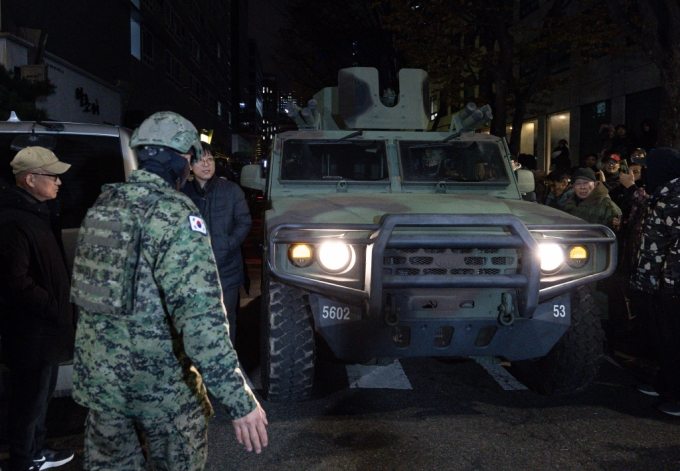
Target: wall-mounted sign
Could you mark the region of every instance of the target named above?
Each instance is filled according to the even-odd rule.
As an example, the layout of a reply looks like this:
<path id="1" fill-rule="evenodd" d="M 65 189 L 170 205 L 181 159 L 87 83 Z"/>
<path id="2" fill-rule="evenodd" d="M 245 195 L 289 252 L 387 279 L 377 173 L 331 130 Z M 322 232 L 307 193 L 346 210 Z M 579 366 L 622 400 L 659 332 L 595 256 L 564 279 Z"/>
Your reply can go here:
<path id="1" fill-rule="evenodd" d="M 75 89 L 76 100 L 80 100 L 80 106 L 83 112 L 87 113 L 91 113 L 95 115 L 99 115 L 99 104 L 98 99 L 95 99 L 94 102 L 90 102 L 89 99 L 88 94 L 83 92 L 83 87 L 79 87 Z"/>
<path id="2" fill-rule="evenodd" d="M 43 64 L 38 65 L 21 65 L 21 78 L 28 80 L 32 82 L 44 82 L 47 78 L 47 67 Z"/>

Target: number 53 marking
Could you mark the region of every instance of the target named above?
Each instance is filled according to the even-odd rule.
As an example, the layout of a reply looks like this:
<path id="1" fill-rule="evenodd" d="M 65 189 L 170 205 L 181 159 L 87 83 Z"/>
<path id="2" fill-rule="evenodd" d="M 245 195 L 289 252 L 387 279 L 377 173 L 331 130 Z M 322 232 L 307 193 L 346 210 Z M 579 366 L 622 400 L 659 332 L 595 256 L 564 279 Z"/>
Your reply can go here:
<path id="1" fill-rule="evenodd" d="M 565 305 L 554 305 L 553 308 L 553 313 L 555 317 L 566 317 L 566 310 Z"/>

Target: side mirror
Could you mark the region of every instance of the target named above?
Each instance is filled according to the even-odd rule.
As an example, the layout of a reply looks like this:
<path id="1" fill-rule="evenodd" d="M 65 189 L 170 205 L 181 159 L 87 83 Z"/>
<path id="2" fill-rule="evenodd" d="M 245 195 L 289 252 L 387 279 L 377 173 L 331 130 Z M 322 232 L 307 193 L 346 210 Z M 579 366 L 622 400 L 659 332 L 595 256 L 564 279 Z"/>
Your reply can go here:
<path id="1" fill-rule="evenodd" d="M 266 179 L 262 175 L 262 169 L 261 165 L 257 164 L 251 164 L 249 165 L 245 165 L 242 169 L 240 179 L 240 183 L 242 187 L 248 188 L 256 190 L 264 191 L 266 186 Z"/>
<path id="2" fill-rule="evenodd" d="M 516 171 L 519 192 L 522 194 L 530 193 L 535 190 L 535 181 L 533 173 L 529 170 L 524 169 L 520 169 Z"/>

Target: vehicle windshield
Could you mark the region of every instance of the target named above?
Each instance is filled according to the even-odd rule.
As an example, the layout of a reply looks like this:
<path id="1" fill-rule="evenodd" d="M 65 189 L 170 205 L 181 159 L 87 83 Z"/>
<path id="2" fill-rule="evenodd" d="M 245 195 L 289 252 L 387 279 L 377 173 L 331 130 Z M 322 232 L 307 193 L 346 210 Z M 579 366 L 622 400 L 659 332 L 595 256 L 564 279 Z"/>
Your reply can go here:
<path id="1" fill-rule="evenodd" d="M 385 141 L 337 141 L 322 141 L 300 140 L 291 139 L 284 141 L 281 170 L 281 180 L 298 180 L 307 181 L 311 180 L 334 181 L 344 180 L 359 181 L 376 181 L 388 178 Z"/>
<path id="2" fill-rule="evenodd" d="M 403 181 L 450 182 L 510 182 L 504 165 L 500 149 L 497 143 L 489 142 L 456 141 L 443 143 L 425 143 L 421 141 L 399 141 L 399 152 Z"/>

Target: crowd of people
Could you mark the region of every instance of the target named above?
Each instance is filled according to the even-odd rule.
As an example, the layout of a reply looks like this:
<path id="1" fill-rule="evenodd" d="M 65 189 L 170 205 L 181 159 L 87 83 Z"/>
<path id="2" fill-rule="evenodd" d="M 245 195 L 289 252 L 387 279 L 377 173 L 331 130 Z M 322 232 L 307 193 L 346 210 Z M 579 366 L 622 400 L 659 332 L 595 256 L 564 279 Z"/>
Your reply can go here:
<path id="1" fill-rule="evenodd" d="M 643 121 L 638 139 L 628 133 L 625 125 L 603 125 L 600 130 L 603 137 L 601 150 L 583 155 L 578 166 L 572 167 L 567 141 L 561 139 L 551 155 L 551 171 L 545 176 L 537 172 L 536 201 L 574 215 L 590 223 L 606 225 L 616 233 L 618 245 L 618 263 L 615 275 L 593 287 L 606 296 L 607 315 L 604 324 L 610 348 L 617 348 L 623 345 L 634 353 L 655 361 L 659 369 L 653 384 L 639 384 L 637 389 L 646 394 L 659 396 L 659 410 L 671 415 L 680 416 L 680 323 L 677 308 L 680 296 L 680 161 L 679 152 L 669 148 L 656 148 L 656 133 L 651 129 L 649 121 Z"/>

